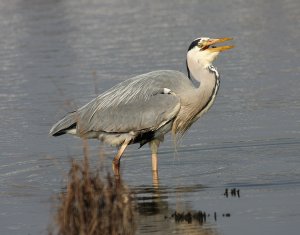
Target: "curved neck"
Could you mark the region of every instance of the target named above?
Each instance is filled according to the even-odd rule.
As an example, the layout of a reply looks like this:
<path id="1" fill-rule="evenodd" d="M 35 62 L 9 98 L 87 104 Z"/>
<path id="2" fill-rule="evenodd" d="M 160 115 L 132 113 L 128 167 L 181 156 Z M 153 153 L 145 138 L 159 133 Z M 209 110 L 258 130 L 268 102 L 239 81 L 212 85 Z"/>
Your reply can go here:
<path id="1" fill-rule="evenodd" d="M 197 63 L 197 61 L 193 60 L 189 60 L 191 61 L 187 61 L 187 68 L 189 77 L 191 80 L 191 76 L 198 82 L 200 83 L 200 86 L 196 88 L 196 91 L 198 98 L 195 105 L 197 105 L 199 109 L 200 113 L 202 113 L 209 109 L 213 102 L 218 91 L 219 85 L 219 75 L 217 71 L 212 64 L 207 64 L 206 66 L 202 66 L 202 65 Z"/>
<path id="2" fill-rule="evenodd" d="M 188 60 L 187 58 L 186 63 L 187 71 L 189 79 L 192 80 L 193 77 L 198 83 L 202 84 L 202 86 L 207 83 L 214 83 L 215 85 L 216 79 L 219 79 L 219 75 L 216 69 L 212 64 L 208 64 L 204 65 L 198 63 L 198 61 L 194 60 Z"/>
<path id="3" fill-rule="evenodd" d="M 219 76 L 217 70 L 213 67 L 212 63 L 217 56 L 218 56 L 219 52 L 211 53 L 208 51 L 202 51 L 197 49 L 193 49 L 188 51 L 186 59 L 186 64 L 188 75 L 188 76 L 192 81 L 192 76 L 197 82 L 201 83 L 208 78 L 212 78 L 214 81 L 219 78 Z"/>

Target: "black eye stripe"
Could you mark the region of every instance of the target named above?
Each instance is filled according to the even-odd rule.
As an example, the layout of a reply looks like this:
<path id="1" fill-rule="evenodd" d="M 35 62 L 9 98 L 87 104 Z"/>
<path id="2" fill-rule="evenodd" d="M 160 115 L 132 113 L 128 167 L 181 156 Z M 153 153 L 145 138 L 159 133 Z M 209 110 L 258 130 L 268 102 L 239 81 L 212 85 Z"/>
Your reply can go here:
<path id="1" fill-rule="evenodd" d="M 198 44 L 201 39 L 197 39 L 193 41 L 190 45 L 188 49 L 188 51 L 189 51 L 194 48 L 194 47 L 198 45 Z"/>

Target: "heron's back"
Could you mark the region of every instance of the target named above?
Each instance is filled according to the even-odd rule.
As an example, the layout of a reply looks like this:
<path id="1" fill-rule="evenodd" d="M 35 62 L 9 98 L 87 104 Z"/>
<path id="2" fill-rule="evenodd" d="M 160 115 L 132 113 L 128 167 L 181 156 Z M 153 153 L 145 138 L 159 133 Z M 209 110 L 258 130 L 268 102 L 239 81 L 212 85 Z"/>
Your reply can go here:
<path id="1" fill-rule="evenodd" d="M 165 87 L 176 93 L 180 93 L 184 90 L 193 89 L 193 85 L 187 77 L 181 72 L 170 70 L 160 70 L 136 76 L 118 84 L 100 95 L 70 115 L 68 115 L 54 126 L 50 134 L 54 135 L 57 133 L 65 133 L 69 127 L 76 128 L 76 134 L 80 136 L 84 136 L 88 133 L 100 132 L 113 133 L 124 133 L 132 131 L 138 131 L 142 130 L 146 131 L 149 129 L 154 130 L 159 128 L 167 121 L 174 118 L 175 114 L 180 110 L 179 98 L 170 96 L 163 95 Z"/>

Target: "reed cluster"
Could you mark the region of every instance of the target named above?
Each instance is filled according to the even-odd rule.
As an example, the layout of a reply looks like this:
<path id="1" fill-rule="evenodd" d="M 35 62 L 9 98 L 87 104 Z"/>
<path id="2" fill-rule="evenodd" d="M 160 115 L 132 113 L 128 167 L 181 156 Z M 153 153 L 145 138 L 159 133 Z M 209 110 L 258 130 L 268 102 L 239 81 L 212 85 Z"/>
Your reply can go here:
<path id="1" fill-rule="evenodd" d="M 134 210 L 132 204 L 132 198 L 129 189 L 121 182 L 108 174 L 103 178 L 99 169 L 91 170 L 87 155 L 82 162 L 73 160 L 71 164 L 71 168 L 69 172 L 67 185 L 65 190 L 58 195 L 57 199 L 57 207 L 55 211 L 55 232 L 50 232 L 60 235 L 116 235 L 131 235 L 135 233 L 135 229 Z"/>

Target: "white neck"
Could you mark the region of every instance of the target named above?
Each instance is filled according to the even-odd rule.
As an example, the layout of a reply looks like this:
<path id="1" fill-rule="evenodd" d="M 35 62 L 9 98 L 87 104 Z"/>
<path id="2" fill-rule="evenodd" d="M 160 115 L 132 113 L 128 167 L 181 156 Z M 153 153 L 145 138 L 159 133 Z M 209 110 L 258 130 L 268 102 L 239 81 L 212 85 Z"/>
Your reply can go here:
<path id="1" fill-rule="evenodd" d="M 217 56 L 218 56 L 219 52 L 200 51 L 196 46 L 195 48 L 187 52 L 187 68 L 189 71 L 190 75 L 192 75 L 194 79 L 201 83 L 210 78 L 214 79 L 215 81 L 214 75 L 215 77 L 215 73 L 218 77 L 218 72 L 214 73 L 208 68 L 213 68 L 212 63 Z"/>
<path id="2" fill-rule="evenodd" d="M 196 81 L 200 83 L 200 86 L 196 88 L 197 97 L 198 97 L 197 101 L 197 105 L 200 109 L 201 110 L 206 106 L 208 102 L 212 101 L 210 105 L 208 105 L 208 109 L 210 107 L 214 100 L 214 98 L 218 90 L 219 84 L 219 75 L 216 69 L 215 69 L 210 61 L 197 58 L 197 57 L 192 54 L 188 54 L 187 59 L 187 66 L 190 72 L 190 76 L 192 76 Z"/>
<path id="3" fill-rule="evenodd" d="M 189 71 L 189 75 L 195 79 L 195 80 L 201 84 L 199 88 L 204 86 L 207 84 L 215 84 L 215 80 L 219 77 L 217 70 L 214 68 L 212 64 L 207 64 L 205 67 L 198 64 L 197 61 L 195 64 L 195 61 L 187 61 L 187 68 Z"/>

